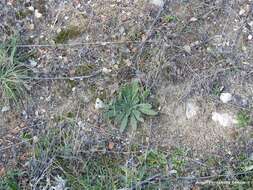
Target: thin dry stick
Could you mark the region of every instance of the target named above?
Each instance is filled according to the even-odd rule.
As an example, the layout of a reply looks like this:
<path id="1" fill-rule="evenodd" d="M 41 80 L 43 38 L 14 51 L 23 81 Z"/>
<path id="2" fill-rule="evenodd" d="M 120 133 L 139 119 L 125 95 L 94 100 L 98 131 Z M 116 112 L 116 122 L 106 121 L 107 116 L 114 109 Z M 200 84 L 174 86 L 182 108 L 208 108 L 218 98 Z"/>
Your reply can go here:
<path id="1" fill-rule="evenodd" d="M 81 76 L 69 77 L 22 77 L 19 79 L 34 80 L 82 80 L 94 77 L 102 73 L 102 70 L 99 70 L 90 75 Z"/>
<path id="2" fill-rule="evenodd" d="M 163 10 L 164 10 L 164 4 L 159 10 L 156 16 L 156 17 L 150 26 L 149 29 L 146 34 L 145 40 L 141 42 L 138 48 L 139 50 L 138 54 L 135 57 L 134 55 L 135 62 L 135 66 L 138 71 L 139 69 L 138 65 L 140 57 L 142 55 L 144 46 L 148 41 L 148 40 L 150 37 L 152 33 L 153 29 L 155 25 L 159 19 Z"/>
<path id="3" fill-rule="evenodd" d="M 91 45 L 102 46 L 114 44 L 120 44 L 133 43 L 137 44 L 144 43 L 141 41 L 96 41 L 98 42 L 94 41 L 96 42 L 86 42 L 78 43 L 56 44 L 22 44 L 16 46 L 18 47 L 25 48 L 23 47 L 32 48 L 59 48 L 63 47 L 64 48 L 68 47 L 81 46 L 89 46 Z M 156 41 L 146 41 L 146 43 L 156 43 Z"/>
<path id="4" fill-rule="evenodd" d="M 36 181 L 33 185 L 32 183 L 32 189 L 35 190 L 37 189 L 37 186 L 40 181 L 41 180 L 42 180 L 45 175 L 47 171 L 51 166 L 52 165 L 55 158 L 53 156 L 53 159 L 52 157 L 48 163 L 47 167 L 45 168 L 40 176 Z"/>
<path id="5" fill-rule="evenodd" d="M 27 143 L 33 139 L 34 138 L 29 138 L 31 139 L 28 139 L 24 141 L 10 145 L 6 147 L 0 149 L 0 153 L 1 152 L 14 147 L 15 146 L 17 146 Z"/>

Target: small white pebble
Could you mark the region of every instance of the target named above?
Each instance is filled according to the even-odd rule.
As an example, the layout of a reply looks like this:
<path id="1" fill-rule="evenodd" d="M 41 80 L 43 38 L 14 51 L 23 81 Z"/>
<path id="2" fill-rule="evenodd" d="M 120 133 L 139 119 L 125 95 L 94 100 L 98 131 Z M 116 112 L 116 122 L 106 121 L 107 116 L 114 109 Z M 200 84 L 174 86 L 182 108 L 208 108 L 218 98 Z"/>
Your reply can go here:
<path id="1" fill-rule="evenodd" d="M 33 60 L 29 60 L 29 65 L 32 67 L 36 67 L 37 66 L 37 62 Z"/>
<path id="2" fill-rule="evenodd" d="M 108 69 L 104 67 L 103 69 L 102 67 L 102 72 L 106 74 L 108 74 L 112 72 L 112 70 L 110 69 Z"/>
<path id="3" fill-rule="evenodd" d="M 190 20 L 190 22 L 194 22 L 198 20 L 196 17 L 192 17 Z"/>
<path id="4" fill-rule="evenodd" d="M 97 109 L 102 109 L 106 106 L 105 105 L 101 99 L 97 98 L 95 104 L 95 109 L 99 110 Z"/>
<path id="5" fill-rule="evenodd" d="M 164 5 L 164 1 L 162 0 L 151 0 L 151 3 L 157 6 L 162 7 Z"/>
<path id="6" fill-rule="evenodd" d="M 33 139 L 33 143 L 37 143 L 39 140 L 40 139 L 36 136 L 34 136 Z"/>
<path id="7" fill-rule="evenodd" d="M 220 98 L 220 99 L 223 103 L 227 103 L 232 100 L 232 95 L 229 93 L 221 93 Z"/>
<path id="8" fill-rule="evenodd" d="M 191 54 L 191 47 L 188 45 L 184 45 L 183 48 L 188 54 Z"/>
<path id="9" fill-rule="evenodd" d="M 42 16 L 42 15 L 36 8 L 35 11 L 35 17 L 37 18 L 41 18 Z"/>
<path id="10" fill-rule="evenodd" d="M 1 110 L 1 112 L 6 112 L 10 110 L 10 107 L 8 106 L 3 106 Z"/>
<path id="11" fill-rule="evenodd" d="M 251 34 L 249 35 L 248 36 L 248 40 L 252 40 L 253 36 Z"/>
<path id="12" fill-rule="evenodd" d="M 34 11 L 34 7 L 32 6 L 30 6 L 29 5 L 28 10 L 33 11 Z"/>
<path id="13" fill-rule="evenodd" d="M 239 12 L 240 17 L 241 16 L 245 14 L 246 13 L 245 9 L 241 9 Z"/>

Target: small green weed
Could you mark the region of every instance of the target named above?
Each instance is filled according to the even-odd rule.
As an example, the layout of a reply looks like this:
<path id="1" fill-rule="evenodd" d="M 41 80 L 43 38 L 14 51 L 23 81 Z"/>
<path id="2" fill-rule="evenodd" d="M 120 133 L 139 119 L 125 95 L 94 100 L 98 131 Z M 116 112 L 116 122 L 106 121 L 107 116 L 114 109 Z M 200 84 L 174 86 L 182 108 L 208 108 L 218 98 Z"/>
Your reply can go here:
<path id="1" fill-rule="evenodd" d="M 220 96 L 223 90 L 223 86 L 222 86 L 218 83 L 214 83 L 212 87 L 211 94 L 218 97 Z"/>
<path id="2" fill-rule="evenodd" d="M 0 95 L 3 99 L 10 100 L 17 102 L 18 98 L 24 94 L 26 82 L 25 78 L 27 78 L 30 71 L 22 62 L 24 55 L 18 54 L 16 45 L 17 43 L 17 39 L 13 37 L 10 43 L 2 44 L 0 44 L 0 88 L 1 92 Z"/>
<path id="3" fill-rule="evenodd" d="M 177 19 L 177 17 L 173 15 L 167 15 L 163 17 L 163 20 L 168 23 L 171 22 L 178 20 Z"/>
<path id="4" fill-rule="evenodd" d="M 142 115 L 143 114 L 152 116 L 157 115 L 157 111 L 156 113 L 152 108 L 152 105 L 146 102 L 146 99 L 149 94 L 149 91 L 142 88 L 140 86 L 139 82 L 135 80 L 131 83 L 126 85 L 121 88 L 116 98 L 112 100 L 110 104 L 107 107 L 105 114 L 106 118 L 113 119 L 116 124 L 120 124 L 120 131 L 124 133 L 129 123 L 134 131 L 135 130 L 136 130 L 138 122 L 144 122 Z"/>
<path id="5" fill-rule="evenodd" d="M 173 153 L 171 157 L 171 158 L 173 169 L 175 169 L 179 174 L 182 173 L 186 164 L 185 155 L 186 157 L 187 152 L 186 152 L 182 149 L 181 148 L 177 148 Z"/>
<path id="6" fill-rule="evenodd" d="M 241 111 L 237 114 L 237 118 L 238 126 L 241 127 L 245 127 L 249 125 L 250 125 L 251 121 L 251 117 L 250 116 L 247 112 L 243 111 Z"/>
<path id="7" fill-rule="evenodd" d="M 7 172 L 7 173 L 4 177 L 0 178 L 0 190 L 20 190 L 21 188 L 19 184 L 18 179 L 22 174 L 21 175 L 20 171 L 14 170 L 12 171 Z"/>

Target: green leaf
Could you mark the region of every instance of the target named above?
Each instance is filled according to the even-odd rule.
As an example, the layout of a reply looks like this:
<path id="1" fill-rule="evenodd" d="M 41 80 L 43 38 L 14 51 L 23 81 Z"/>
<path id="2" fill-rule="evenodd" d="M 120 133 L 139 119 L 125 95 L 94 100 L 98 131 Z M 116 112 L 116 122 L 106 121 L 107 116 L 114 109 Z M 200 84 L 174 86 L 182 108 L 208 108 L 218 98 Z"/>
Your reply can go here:
<path id="1" fill-rule="evenodd" d="M 134 80 L 131 85 L 132 91 L 132 95 L 131 93 L 133 99 L 134 98 L 137 96 L 137 95 L 139 91 L 139 82 L 136 80 Z"/>
<path id="2" fill-rule="evenodd" d="M 123 118 L 125 115 L 125 113 L 123 112 L 121 113 L 116 113 L 116 115 L 115 119 L 116 123 L 120 123 L 123 119 Z"/>
<path id="3" fill-rule="evenodd" d="M 132 114 L 130 117 L 130 123 L 132 127 L 133 130 L 135 131 L 137 128 L 137 121 L 134 115 Z"/>
<path id="4" fill-rule="evenodd" d="M 249 171 L 253 170 L 253 165 L 252 165 L 245 167 L 245 171 Z"/>
<path id="5" fill-rule="evenodd" d="M 151 90 L 147 89 L 142 93 L 142 96 L 141 97 L 143 102 L 146 100 L 150 93 L 150 91 Z"/>
<path id="6" fill-rule="evenodd" d="M 127 114 L 123 117 L 123 121 L 122 119 L 120 127 L 120 131 L 122 134 L 125 130 L 127 126 L 128 122 L 129 115 Z"/>
<path id="7" fill-rule="evenodd" d="M 143 122 L 144 122 L 144 120 L 141 116 L 141 112 L 137 110 L 133 110 L 133 114 L 138 121 Z"/>
<path id="8" fill-rule="evenodd" d="M 152 116 L 157 115 L 157 111 L 156 113 L 155 111 L 151 109 L 153 107 L 149 104 L 141 104 L 143 105 L 138 107 L 140 108 L 138 110 L 147 115 L 151 115 Z"/>
<path id="9" fill-rule="evenodd" d="M 139 104 L 136 106 L 142 109 L 151 109 L 152 107 L 152 105 L 147 103 L 145 104 L 144 102 L 143 104 Z"/>
<path id="10" fill-rule="evenodd" d="M 105 113 L 105 117 L 108 119 L 112 118 L 116 116 L 116 114 L 115 110 L 110 110 Z"/>

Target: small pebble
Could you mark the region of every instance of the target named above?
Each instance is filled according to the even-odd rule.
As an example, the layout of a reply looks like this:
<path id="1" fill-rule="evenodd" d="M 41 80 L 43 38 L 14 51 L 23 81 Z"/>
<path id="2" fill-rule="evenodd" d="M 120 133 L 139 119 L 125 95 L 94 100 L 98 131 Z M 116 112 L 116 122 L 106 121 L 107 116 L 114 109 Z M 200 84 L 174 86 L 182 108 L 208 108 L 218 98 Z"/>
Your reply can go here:
<path id="1" fill-rule="evenodd" d="M 164 1 L 162 0 L 151 0 L 151 3 L 157 6 L 162 7 L 164 5 Z"/>
<path id="2" fill-rule="evenodd" d="M 220 99 L 223 103 L 227 103 L 231 101 L 232 99 L 232 95 L 229 93 L 221 93 L 220 98 Z"/>
<path id="3" fill-rule="evenodd" d="M 241 16 L 245 14 L 246 13 L 245 9 L 241 9 L 239 12 L 240 17 Z"/>
<path id="4" fill-rule="evenodd" d="M 3 106 L 1 110 L 2 113 L 6 112 L 10 110 L 10 107 L 8 106 Z"/>
<path id="5" fill-rule="evenodd" d="M 36 67 L 37 66 L 37 62 L 33 60 L 29 60 L 29 63 L 31 67 Z"/>
<path id="6" fill-rule="evenodd" d="M 36 8 L 35 11 L 35 17 L 37 18 L 41 18 L 42 16 L 42 15 Z"/>
<path id="7" fill-rule="evenodd" d="M 97 98 L 95 104 L 95 109 L 99 110 L 97 109 L 102 109 L 106 106 L 105 105 L 101 99 Z"/>
<path id="8" fill-rule="evenodd" d="M 192 17 L 190 20 L 190 22 L 194 22 L 198 20 L 196 17 Z"/>
<path id="9" fill-rule="evenodd" d="M 30 6 L 29 5 L 28 10 L 33 11 L 34 11 L 34 7 L 32 6 Z"/>

